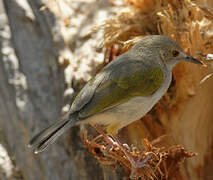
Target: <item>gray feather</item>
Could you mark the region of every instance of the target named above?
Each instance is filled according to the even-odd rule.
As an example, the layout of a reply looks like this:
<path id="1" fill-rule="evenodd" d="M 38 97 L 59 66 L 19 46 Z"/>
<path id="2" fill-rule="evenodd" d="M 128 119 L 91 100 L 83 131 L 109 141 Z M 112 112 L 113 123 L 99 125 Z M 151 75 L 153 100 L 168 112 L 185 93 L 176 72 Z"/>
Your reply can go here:
<path id="1" fill-rule="evenodd" d="M 59 137 L 69 129 L 73 126 L 78 119 L 76 116 L 72 116 L 72 118 L 71 119 L 67 118 L 63 118 L 63 119 L 56 122 L 52 125 L 48 127 L 42 131 L 34 137 L 31 140 L 28 145 L 29 147 L 33 148 L 35 153 L 39 153 L 43 151 L 51 144 L 55 142 L 58 138 Z"/>

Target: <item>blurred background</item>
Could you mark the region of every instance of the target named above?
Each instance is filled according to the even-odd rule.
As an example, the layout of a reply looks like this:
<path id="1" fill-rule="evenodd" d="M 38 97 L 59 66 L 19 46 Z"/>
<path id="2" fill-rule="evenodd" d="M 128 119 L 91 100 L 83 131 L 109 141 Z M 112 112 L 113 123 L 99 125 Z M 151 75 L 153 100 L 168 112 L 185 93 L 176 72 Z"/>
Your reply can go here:
<path id="1" fill-rule="evenodd" d="M 154 34 L 161 34 L 166 35 L 178 42 L 188 54 L 207 62 L 208 68 L 201 67 L 185 63 L 178 64 L 174 69 L 172 84 L 167 93 L 151 111 L 142 119 L 121 130 L 119 134 L 122 141 L 132 145 L 142 151 L 155 153 L 159 156 L 163 157 L 156 169 L 140 172 L 137 179 L 212 180 L 213 176 L 213 81 L 211 75 L 213 68 L 211 61 L 213 57 L 213 0 L 207 0 L 68 0 L 0 0 L 0 180 L 73 180 L 130 179 L 131 169 L 123 166 L 114 156 L 110 159 L 104 159 L 99 148 L 98 144 L 85 143 L 80 136 L 80 127 L 74 127 L 55 144 L 46 151 L 38 155 L 33 154 L 31 150 L 27 148 L 27 144 L 32 136 L 58 119 L 69 110 L 69 106 L 76 94 L 89 79 L 94 75 L 105 65 L 119 55 L 126 51 L 143 36 Z M 82 128 L 90 134 L 96 136 L 93 130 L 87 127 Z M 144 142 L 144 138 L 148 139 L 150 143 L 149 149 Z"/>

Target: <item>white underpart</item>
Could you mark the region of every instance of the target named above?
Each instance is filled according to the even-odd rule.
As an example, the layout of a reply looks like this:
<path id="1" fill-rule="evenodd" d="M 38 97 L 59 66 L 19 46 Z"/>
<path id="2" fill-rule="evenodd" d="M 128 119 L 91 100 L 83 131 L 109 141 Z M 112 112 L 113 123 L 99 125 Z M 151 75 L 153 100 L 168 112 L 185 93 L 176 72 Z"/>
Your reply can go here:
<path id="1" fill-rule="evenodd" d="M 166 92 L 168 89 L 171 82 L 172 75 L 171 71 L 168 71 L 162 84 L 160 88 L 153 94 L 146 97 L 140 97 L 142 96 L 135 97 L 131 99 L 127 102 L 123 104 L 117 106 L 113 108 L 97 114 L 92 116 L 86 120 L 89 122 L 105 125 L 110 125 L 120 123 L 119 128 L 122 128 L 136 120 L 140 119 L 142 117 L 148 112 L 152 109 L 152 108 L 160 99 Z"/>

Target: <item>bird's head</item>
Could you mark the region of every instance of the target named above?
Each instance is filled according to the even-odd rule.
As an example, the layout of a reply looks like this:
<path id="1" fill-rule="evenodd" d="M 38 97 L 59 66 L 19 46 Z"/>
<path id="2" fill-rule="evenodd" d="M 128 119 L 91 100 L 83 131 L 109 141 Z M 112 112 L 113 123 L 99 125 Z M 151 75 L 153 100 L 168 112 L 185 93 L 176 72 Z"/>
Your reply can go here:
<path id="1" fill-rule="evenodd" d="M 160 35 L 150 35 L 152 36 L 147 36 L 143 38 L 139 44 L 140 47 L 144 47 L 150 50 L 150 52 L 153 52 L 160 56 L 160 58 L 163 62 L 169 68 L 173 68 L 177 63 L 185 61 L 197 64 L 203 64 L 202 62 L 186 54 L 180 46 L 174 41 L 166 36 Z"/>

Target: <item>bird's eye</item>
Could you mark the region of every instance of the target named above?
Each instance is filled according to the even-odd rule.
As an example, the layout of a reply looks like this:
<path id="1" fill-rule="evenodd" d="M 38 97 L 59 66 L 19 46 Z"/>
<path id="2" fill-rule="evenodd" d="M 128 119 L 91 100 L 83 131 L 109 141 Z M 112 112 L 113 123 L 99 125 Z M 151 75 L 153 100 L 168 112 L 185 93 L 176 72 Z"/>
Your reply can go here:
<path id="1" fill-rule="evenodd" d="M 179 51 L 175 50 L 173 50 L 172 53 L 173 57 L 177 57 L 179 55 Z"/>

